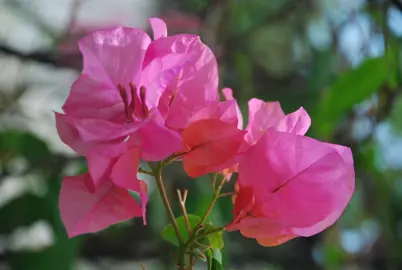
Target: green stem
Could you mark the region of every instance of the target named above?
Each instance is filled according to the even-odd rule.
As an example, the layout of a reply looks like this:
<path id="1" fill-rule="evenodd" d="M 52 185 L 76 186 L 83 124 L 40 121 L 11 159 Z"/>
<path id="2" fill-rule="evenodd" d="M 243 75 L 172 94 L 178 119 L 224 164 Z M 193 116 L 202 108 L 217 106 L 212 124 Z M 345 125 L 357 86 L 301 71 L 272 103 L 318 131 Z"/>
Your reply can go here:
<path id="1" fill-rule="evenodd" d="M 203 229 L 202 228 L 201 226 L 199 227 L 195 227 L 190 237 L 187 242 L 179 247 L 178 265 L 180 270 L 185 270 L 185 258 L 187 249 L 191 249 L 191 245 L 193 244 L 197 237 L 199 232 Z M 191 266 L 191 262 L 190 260 L 190 264 Z M 190 256 L 191 258 L 191 253 Z"/>
<path id="2" fill-rule="evenodd" d="M 162 171 L 163 167 L 160 163 L 155 170 L 150 163 L 150 166 L 153 170 L 159 192 L 162 198 L 163 203 L 167 212 L 168 212 L 171 222 L 178 240 L 180 244 L 181 247 L 184 243 L 177 223 L 168 198 L 167 195 L 163 182 L 162 175 Z"/>
<path id="3" fill-rule="evenodd" d="M 152 176 L 154 176 L 154 173 L 147 171 L 141 168 L 138 168 L 138 172 Z"/>
<path id="4" fill-rule="evenodd" d="M 183 245 L 179 247 L 178 262 L 178 264 L 177 265 L 179 270 L 186 270 L 185 259 L 186 252 L 187 246 L 185 245 Z"/>
<path id="5" fill-rule="evenodd" d="M 225 229 L 225 227 L 219 227 L 215 228 L 212 230 L 206 232 L 202 234 L 197 236 L 195 239 L 196 240 L 202 239 L 203 238 L 207 236 L 221 231 Z"/>
<path id="6" fill-rule="evenodd" d="M 198 226 L 202 225 L 206 220 L 210 214 L 216 202 L 219 197 L 220 192 L 226 180 L 223 176 L 218 186 L 215 191 L 212 199 L 207 209 L 207 210 L 204 215 L 201 219 L 199 223 L 198 222 Z"/>
<path id="7" fill-rule="evenodd" d="M 163 162 L 163 166 L 165 166 L 169 165 L 185 154 L 188 152 L 180 152 L 178 153 L 177 153 L 173 155 L 172 155 L 165 160 Z"/>
<path id="8" fill-rule="evenodd" d="M 201 239 L 209 235 L 222 231 L 226 227 L 220 227 L 214 228 L 214 229 L 201 234 L 198 234 L 201 229 L 202 231 L 202 226 L 198 227 L 196 227 L 196 228 L 193 232 L 193 233 L 189 239 L 184 245 L 180 246 L 179 250 L 178 265 L 180 270 L 186 270 L 185 262 L 186 254 L 187 249 L 189 249 L 190 253 L 189 257 L 190 269 L 191 270 L 193 266 L 192 262 L 193 256 L 193 250 L 192 245 L 197 242 L 196 241 Z"/>
<path id="9" fill-rule="evenodd" d="M 214 205 L 219 197 L 221 190 L 223 186 L 226 181 L 225 177 L 223 176 L 219 183 L 218 187 L 214 191 L 213 197 L 205 213 L 198 224 L 195 227 L 191 235 L 188 240 L 184 245 L 180 245 L 179 250 L 178 262 L 178 266 L 180 270 L 185 270 L 185 264 L 186 252 L 188 249 L 192 250 L 192 245 L 198 240 L 204 238 L 204 237 L 217 232 L 222 231 L 225 227 L 219 227 L 201 234 L 197 234 L 203 229 L 203 225 L 212 211 Z M 191 259 L 192 255 L 190 253 L 190 270 L 192 266 L 191 263 Z"/>

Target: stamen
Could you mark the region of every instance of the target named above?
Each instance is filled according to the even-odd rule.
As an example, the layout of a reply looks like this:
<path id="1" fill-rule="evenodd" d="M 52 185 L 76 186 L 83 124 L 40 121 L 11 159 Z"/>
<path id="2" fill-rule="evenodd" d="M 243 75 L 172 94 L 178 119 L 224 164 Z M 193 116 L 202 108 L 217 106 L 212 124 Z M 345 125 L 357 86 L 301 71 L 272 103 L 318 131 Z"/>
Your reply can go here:
<path id="1" fill-rule="evenodd" d="M 171 96 L 170 100 L 169 101 L 169 105 L 170 107 L 176 95 L 176 92 L 174 92 Z"/>
<path id="2" fill-rule="evenodd" d="M 118 84 L 118 88 L 120 93 L 120 95 L 124 104 L 125 117 L 127 122 L 132 122 L 133 120 L 132 112 L 129 107 L 128 104 L 127 94 L 124 86 L 120 84 Z"/>
<path id="3" fill-rule="evenodd" d="M 147 117 L 148 115 L 148 110 L 146 104 L 146 88 L 143 86 L 141 86 L 140 89 L 140 97 L 142 108 L 142 113 L 143 117 Z"/>
<path id="4" fill-rule="evenodd" d="M 172 94 L 170 98 L 169 105 L 170 107 L 172 103 L 175 98 L 178 91 L 178 90 L 180 79 L 182 75 L 183 70 L 181 70 L 179 75 L 176 78 L 173 90 L 172 89 Z"/>
<path id="5" fill-rule="evenodd" d="M 135 106 L 137 93 L 137 89 L 136 85 L 132 82 L 129 83 L 129 84 L 131 92 L 131 99 L 132 97 L 130 107 L 133 113 L 134 111 L 135 113 Z"/>

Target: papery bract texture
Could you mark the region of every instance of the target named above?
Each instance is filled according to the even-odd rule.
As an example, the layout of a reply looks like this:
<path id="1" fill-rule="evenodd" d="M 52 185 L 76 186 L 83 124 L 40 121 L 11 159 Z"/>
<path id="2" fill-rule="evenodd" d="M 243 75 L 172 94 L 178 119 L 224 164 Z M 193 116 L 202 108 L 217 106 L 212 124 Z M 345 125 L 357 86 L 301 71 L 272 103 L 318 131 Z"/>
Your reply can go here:
<path id="1" fill-rule="evenodd" d="M 187 40 L 188 46 L 175 46 L 176 53 L 193 52 L 196 57 L 193 63 L 185 65 L 181 72 L 177 75 L 176 80 L 172 82 L 164 93 L 163 101 L 159 105 L 160 110 L 166 112 L 166 125 L 171 128 L 177 130 L 182 130 L 189 124 L 189 120 L 198 110 L 211 103 L 215 103 L 219 101 L 218 86 L 218 70 L 215 57 L 210 49 L 204 44 L 200 40 L 198 36 L 188 35 L 183 35 Z M 155 45 L 164 45 L 155 43 L 151 46 L 155 50 L 153 56 L 160 56 L 163 50 Z M 166 38 L 163 42 L 170 42 Z"/>
<path id="2" fill-rule="evenodd" d="M 167 37 L 164 22 L 157 18 L 153 18 L 149 20 L 153 27 L 156 40 L 152 41 L 146 33 L 138 29 L 123 27 L 118 27 L 94 32 L 80 40 L 79 46 L 83 56 L 84 65 L 83 72 L 73 85 L 69 96 L 63 108 L 64 112 L 72 119 L 69 123 L 79 134 L 79 139 L 86 144 L 97 142 L 114 141 L 114 143 L 123 143 L 127 137 L 141 131 L 146 134 L 152 134 L 158 126 L 158 132 L 170 135 L 165 138 L 165 147 L 159 151 L 160 147 L 153 147 L 161 140 L 155 137 L 141 140 L 144 147 L 144 155 L 148 156 L 148 160 L 163 159 L 179 149 L 182 144 L 179 136 L 160 123 L 159 112 L 157 108 L 161 96 L 171 82 L 177 81 L 177 77 L 182 75 L 187 66 L 196 66 L 199 51 L 198 47 L 202 46 L 198 37 L 190 35 L 178 35 Z M 199 45 L 191 45 L 195 42 Z M 196 80 L 199 76 L 193 76 Z"/>
<path id="3" fill-rule="evenodd" d="M 302 107 L 292 113 L 286 115 L 282 109 L 279 102 L 267 102 L 254 98 L 248 102 L 249 112 L 249 120 L 246 129 L 247 132 L 244 141 L 238 149 L 236 156 L 231 160 L 240 160 L 245 157 L 244 153 L 253 145 L 257 143 L 260 138 L 264 135 L 267 130 L 271 129 L 284 132 L 302 135 L 306 133 L 311 124 L 311 120 L 307 112 Z M 243 118 L 239 106 L 233 96 L 233 91 L 229 88 L 224 88 L 222 92 L 226 100 L 234 102 L 234 107 L 231 108 L 236 110 L 236 120 L 234 120 L 234 116 L 233 111 L 230 111 L 232 121 L 236 121 L 238 129 L 242 129 L 243 123 Z M 231 163 L 221 171 L 227 179 L 230 179 L 233 173 L 238 171 L 238 164 Z"/>
<path id="4" fill-rule="evenodd" d="M 215 103 L 204 107 L 197 112 L 189 119 L 190 125 L 183 130 L 183 142 L 185 146 L 184 153 L 182 157 L 184 169 L 189 176 L 196 177 L 212 172 L 218 172 L 234 165 L 237 161 L 239 150 L 244 141 L 245 132 L 237 128 L 238 124 L 238 120 L 236 107 L 237 103 L 233 100 Z"/>
<path id="5" fill-rule="evenodd" d="M 151 26 L 155 40 L 161 38 L 167 37 L 168 33 L 167 27 L 165 23 L 162 19 L 156 18 L 149 18 L 148 20 Z"/>
<path id="6" fill-rule="evenodd" d="M 117 87 L 119 83 L 127 87 L 130 81 L 139 85 L 142 66 L 146 51 L 151 40 L 146 33 L 138 29 L 123 27 L 117 27 L 109 29 L 97 31 L 83 38 L 79 42 L 79 48 L 82 53 L 84 62 L 82 74 L 72 87 L 71 92 L 63 108 L 67 114 L 83 117 L 100 117 L 96 114 L 102 109 L 109 109 L 115 106 L 120 106 L 120 110 L 115 113 L 100 118 L 114 118 L 123 112 L 123 102 Z M 131 96 L 129 96 L 129 102 L 131 102 Z"/>
<path id="7" fill-rule="evenodd" d="M 237 102 L 233 96 L 233 92 L 232 89 L 228 88 L 223 88 L 222 90 L 222 94 L 223 94 L 226 100 L 234 100 L 236 103 L 236 111 L 238 119 L 238 127 L 239 129 L 243 129 L 243 117 L 239 106 Z"/>
<path id="8" fill-rule="evenodd" d="M 246 156 L 239 164 L 239 178 L 237 182 L 240 194 L 236 197 L 234 210 L 235 220 L 228 226 L 228 230 L 240 230 L 245 237 L 255 238 L 263 245 L 271 246 L 279 244 L 298 236 L 310 236 L 318 233 L 334 223 L 339 217 L 348 203 L 354 191 L 354 172 L 352 154 L 350 149 L 342 146 L 323 143 L 307 137 L 278 131 L 272 128 L 265 132 L 258 142 L 247 152 Z"/>
<path id="9" fill-rule="evenodd" d="M 70 117 L 69 123 L 76 134 L 72 147 L 76 151 L 76 144 L 89 148 L 88 144 L 113 141 L 116 145 L 125 142 L 128 136 L 136 136 L 136 140 L 142 144 L 144 159 L 153 161 L 164 159 L 182 146 L 181 137 L 169 128 L 181 131 L 188 123 L 188 119 L 197 111 L 210 102 L 217 101 L 218 72 L 215 57 L 207 46 L 201 42 L 197 35 L 181 35 L 167 36 L 166 24 L 158 18 L 150 18 L 150 23 L 154 32 L 154 42 L 142 30 L 125 27 L 117 27 L 94 32 L 79 41 L 79 46 L 83 56 L 84 65 L 83 72 L 73 85 L 69 96 L 63 107 L 64 112 Z M 162 148 L 160 137 L 151 135 L 155 132 L 165 134 Z M 62 140 L 71 145 L 71 140 Z M 166 119 L 166 125 L 160 119 Z M 72 136 L 60 134 L 61 137 Z M 63 128 L 60 133 L 66 132 Z"/>
<path id="10" fill-rule="evenodd" d="M 212 52 L 197 36 L 188 34 L 168 36 L 165 23 L 156 17 L 149 20 L 153 33 L 153 41 L 143 30 L 126 27 L 117 27 L 96 31 L 79 40 L 79 48 L 83 57 L 83 71 L 72 86 L 71 91 L 63 107 L 64 113 L 55 113 L 56 124 L 61 140 L 87 159 L 88 173 L 75 177 L 65 177 L 60 198 L 60 208 L 70 236 L 99 230 L 127 218 L 142 216 L 145 224 L 145 211 L 148 200 L 146 183 L 136 177 L 140 160 L 149 161 L 160 161 L 179 151 L 187 151 L 183 158 L 186 171 L 192 176 L 196 176 L 235 165 L 235 159 L 239 145 L 244 143 L 244 131 L 237 129 L 238 121 L 238 105 L 231 97 L 227 102 L 220 103 L 218 92 L 218 70 L 216 60 Z M 85 204 L 92 205 L 89 210 L 84 207 L 74 216 L 71 211 L 66 202 L 69 196 L 76 196 Z M 122 202 L 115 198 L 119 193 L 127 205 L 120 213 L 117 209 L 106 209 L 105 202 L 119 206 Z M 140 206 L 127 195 L 128 190 L 140 193 L 141 201 Z M 127 211 L 129 206 L 134 207 L 134 212 Z M 207 155 L 213 155 L 213 159 L 207 160 Z M 99 202 L 91 201 L 101 196 Z M 109 210 L 117 211 L 109 215 Z"/>
<path id="11" fill-rule="evenodd" d="M 183 145 L 181 134 L 175 131 L 165 127 L 162 117 L 158 112 L 149 116 L 153 118 L 146 126 L 146 128 L 140 129 L 134 137 L 138 138 L 142 153 L 142 159 L 145 161 L 158 161 L 162 160 L 176 151 L 181 149 Z"/>
<path id="12" fill-rule="evenodd" d="M 252 144 L 256 143 L 268 128 L 274 128 L 279 131 L 292 133 L 300 135 L 304 135 L 310 127 L 311 120 L 307 112 L 302 108 L 290 114 L 286 115 L 282 109 L 279 102 L 267 102 L 254 98 L 248 102 L 249 112 L 249 118 L 248 125 L 246 129 L 248 132 L 246 136 L 247 141 Z"/>
<path id="13" fill-rule="evenodd" d="M 62 219 L 67 231 L 69 237 L 91 232 L 97 232 L 106 228 L 113 224 L 127 220 L 132 218 L 141 216 L 141 209 L 138 204 L 125 189 L 119 188 L 111 183 L 105 183 L 100 186 L 95 193 L 91 193 L 87 188 L 85 183 L 90 176 L 88 173 L 81 175 L 64 178 L 60 194 L 59 203 L 59 207 Z"/>
<path id="14" fill-rule="evenodd" d="M 212 172 L 218 172 L 236 163 L 233 159 L 244 139 L 245 132 L 238 129 L 234 126 L 217 119 L 207 119 L 198 121 L 192 124 L 183 131 L 183 139 L 188 153 L 184 154 L 182 158 L 184 169 L 189 176 L 194 178 Z M 234 162 L 230 163 L 231 159 Z"/>
<path id="15" fill-rule="evenodd" d="M 110 178 L 116 186 L 137 192 L 140 194 L 141 202 L 141 211 L 143 219 L 144 224 L 146 224 L 146 207 L 148 200 L 147 188 L 147 184 L 137 178 L 137 173 L 141 156 L 141 151 L 139 147 L 131 147 L 121 155 L 117 160 L 112 169 L 110 174 Z"/>

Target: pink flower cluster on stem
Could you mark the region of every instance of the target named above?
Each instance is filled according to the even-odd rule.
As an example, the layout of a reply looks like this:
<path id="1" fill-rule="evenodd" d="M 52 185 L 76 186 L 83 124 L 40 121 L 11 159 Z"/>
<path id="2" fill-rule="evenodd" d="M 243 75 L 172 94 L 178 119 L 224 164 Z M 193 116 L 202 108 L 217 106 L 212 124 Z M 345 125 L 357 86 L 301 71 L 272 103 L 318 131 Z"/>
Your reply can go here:
<path id="1" fill-rule="evenodd" d="M 245 138 L 248 144 L 248 148 L 238 165 L 237 193 L 234 199 L 234 220 L 226 227 L 227 231 L 239 230 L 245 237 L 254 238 L 263 246 L 275 246 L 299 236 L 311 236 L 320 232 L 330 226 L 338 219 L 348 203 L 353 193 L 355 177 L 351 150 L 347 147 L 321 142 L 303 135 L 309 130 L 311 121 L 306 111 L 302 108 L 286 116 L 278 102 L 266 102 L 252 98 L 249 102 L 249 121 Z"/>
<path id="2" fill-rule="evenodd" d="M 214 172 L 224 174 L 229 179 L 233 173 L 238 174 L 236 194 L 234 198 L 233 220 L 225 229 L 229 231 L 239 230 L 244 236 L 257 239 L 260 244 L 270 246 L 279 244 L 296 237 L 316 234 L 334 223 L 344 210 L 354 191 L 354 172 L 352 155 L 349 148 L 322 142 L 304 136 L 312 122 L 303 107 L 293 113 L 285 115 L 278 102 L 266 102 L 256 99 L 249 100 L 249 124 L 243 131 L 243 119 L 238 105 L 229 88 L 223 89 L 224 101 L 220 101 L 218 86 L 218 70 L 216 60 L 210 49 L 195 35 L 183 34 L 168 36 L 165 22 L 151 17 L 150 22 L 154 35 L 153 41 L 143 30 L 125 27 L 117 27 L 94 32 L 78 41 L 83 58 L 83 71 L 72 87 L 63 109 L 64 113 L 56 113 L 56 124 L 61 140 L 87 159 L 88 172 L 81 175 L 65 177 L 62 186 L 59 205 L 62 219 L 70 237 L 86 233 L 100 231 L 116 223 L 136 217 L 142 217 L 145 225 L 146 206 L 148 201 L 147 184 L 138 178 L 137 174 L 140 161 L 162 161 L 172 156 L 180 156 L 185 171 L 191 178 Z M 140 196 L 140 203 L 133 199 L 129 191 L 137 192 Z"/>

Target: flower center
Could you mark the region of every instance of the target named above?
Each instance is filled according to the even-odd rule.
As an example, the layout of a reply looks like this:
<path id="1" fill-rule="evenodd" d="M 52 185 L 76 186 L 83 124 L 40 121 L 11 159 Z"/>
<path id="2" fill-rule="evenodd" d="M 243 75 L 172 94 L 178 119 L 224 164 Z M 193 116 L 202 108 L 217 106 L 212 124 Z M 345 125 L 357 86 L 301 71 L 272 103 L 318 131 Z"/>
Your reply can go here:
<path id="1" fill-rule="evenodd" d="M 139 98 L 138 95 L 138 89 L 136 85 L 132 82 L 129 83 L 130 92 L 129 92 L 131 99 L 129 103 L 128 92 L 123 84 L 118 84 L 117 86 L 124 105 L 125 118 L 127 123 L 131 123 L 135 122 L 135 117 L 142 118 L 142 119 L 147 117 L 149 113 L 148 109 L 146 105 L 146 89 L 143 85 L 139 89 Z"/>

